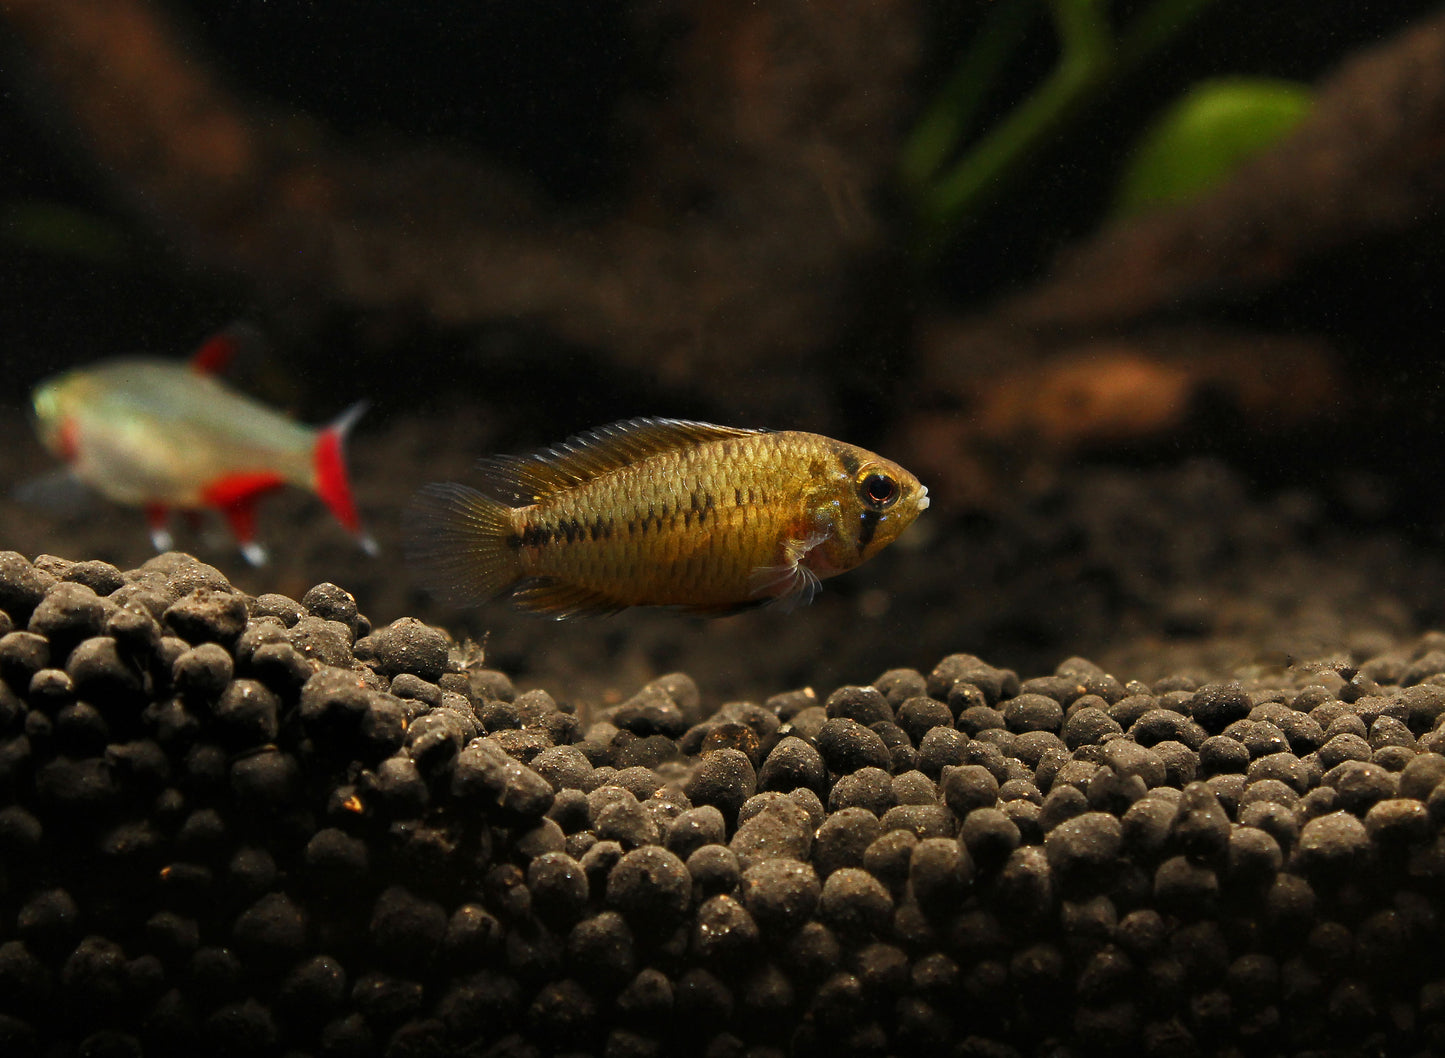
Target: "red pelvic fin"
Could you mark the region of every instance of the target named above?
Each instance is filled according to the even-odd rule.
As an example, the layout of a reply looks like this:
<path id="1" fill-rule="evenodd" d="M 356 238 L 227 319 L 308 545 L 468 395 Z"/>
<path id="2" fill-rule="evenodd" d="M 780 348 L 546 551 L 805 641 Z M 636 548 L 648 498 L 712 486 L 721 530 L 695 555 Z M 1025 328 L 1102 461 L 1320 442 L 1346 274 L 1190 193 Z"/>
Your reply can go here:
<path id="1" fill-rule="evenodd" d="M 256 505 L 260 497 L 284 484 L 284 478 L 272 471 L 255 471 L 226 476 L 214 482 L 204 490 L 203 497 L 206 504 L 219 510 L 228 522 L 235 537 L 243 552 L 254 565 L 264 561 L 264 553 L 254 543 Z"/>
<path id="2" fill-rule="evenodd" d="M 171 550 L 174 544 L 174 540 L 169 528 L 169 509 L 161 504 L 152 503 L 144 505 L 145 514 L 150 530 L 151 540 L 157 552 L 163 553 Z"/>
<path id="3" fill-rule="evenodd" d="M 374 540 L 362 530 L 351 487 L 345 461 L 345 442 L 350 430 L 366 409 L 367 404 L 363 401 L 352 406 L 332 423 L 319 431 L 314 449 L 315 487 L 317 493 L 341 524 L 356 536 L 363 549 L 370 553 L 376 553 Z"/>
<path id="4" fill-rule="evenodd" d="M 222 513 L 228 522 L 237 541 L 242 544 L 249 543 L 255 539 L 256 508 L 254 502 L 238 502 L 222 509 Z"/>

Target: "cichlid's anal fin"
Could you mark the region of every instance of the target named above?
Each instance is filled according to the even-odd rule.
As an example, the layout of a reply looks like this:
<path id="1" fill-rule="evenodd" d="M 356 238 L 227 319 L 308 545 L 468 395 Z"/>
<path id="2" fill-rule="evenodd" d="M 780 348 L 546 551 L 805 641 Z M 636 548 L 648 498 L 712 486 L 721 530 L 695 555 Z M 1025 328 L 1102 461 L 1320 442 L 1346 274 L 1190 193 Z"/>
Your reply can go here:
<path id="1" fill-rule="evenodd" d="M 730 427 L 692 421 L 660 418 L 635 418 L 576 435 L 555 446 L 530 455 L 486 457 L 476 464 L 484 492 L 519 505 L 530 505 L 545 497 L 655 455 L 716 440 L 744 437 L 768 431 Z"/>
<path id="2" fill-rule="evenodd" d="M 549 616 L 559 620 L 581 617 L 595 617 L 611 615 L 625 608 L 627 604 L 600 592 L 547 577 L 535 577 L 520 582 L 510 594 L 509 599 L 519 610 Z"/>
<path id="3" fill-rule="evenodd" d="M 522 577 L 511 508 L 467 486 L 456 483 L 433 483 L 420 490 L 404 513 L 405 553 L 423 586 L 438 597 L 461 606 L 493 599 L 511 590 Z"/>

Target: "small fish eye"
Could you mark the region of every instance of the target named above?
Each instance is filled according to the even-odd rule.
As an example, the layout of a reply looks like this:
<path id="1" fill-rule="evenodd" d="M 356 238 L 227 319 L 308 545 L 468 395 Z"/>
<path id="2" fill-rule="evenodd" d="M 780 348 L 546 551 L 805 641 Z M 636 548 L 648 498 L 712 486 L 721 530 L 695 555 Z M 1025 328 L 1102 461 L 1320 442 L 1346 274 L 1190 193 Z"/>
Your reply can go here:
<path id="1" fill-rule="evenodd" d="M 884 510 L 896 501 L 900 493 L 898 482 L 888 475 L 874 472 L 867 475 L 861 480 L 859 489 L 861 498 L 870 507 L 876 510 Z"/>

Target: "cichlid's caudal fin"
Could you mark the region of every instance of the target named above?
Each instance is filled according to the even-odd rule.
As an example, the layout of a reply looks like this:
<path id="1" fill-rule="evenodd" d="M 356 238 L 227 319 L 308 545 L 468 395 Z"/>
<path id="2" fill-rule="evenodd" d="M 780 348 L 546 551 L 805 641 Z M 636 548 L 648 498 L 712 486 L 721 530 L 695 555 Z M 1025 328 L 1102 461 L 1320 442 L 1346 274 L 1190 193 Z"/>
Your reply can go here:
<path id="1" fill-rule="evenodd" d="M 737 438 L 768 432 L 764 430 L 730 427 L 692 421 L 662 418 L 635 418 L 576 435 L 557 445 L 531 455 L 485 457 L 476 464 L 483 489 L 489 494 L 523 506 L 539 502 L 542 498 L 667 451 L 728 438 Z"/>
<path id="2" fill-rule="evenodd" d="M 318 431 L 313 456 L 316 492 L 340 523 L 355 536 L 360 547 L 369 555 L 377 555 L 378 549 L 373 538 L 362 529 L 353 496 L 345 461 L 345 442 L 348 434 L 369 405 L 365 400 L 353 405 L 329 425 Z"/>
<path id="3" fill-rule="evenodd" d="M 416 494 L 403 516 L 406 556 L 422 585 L 435 596 L 458 605 L 474 604 L 501 596 L 517 586 L 523 575 L 516 547 L 510 542 L 516 539 L 511 507 L 459 483 L 429 483 Z"/>

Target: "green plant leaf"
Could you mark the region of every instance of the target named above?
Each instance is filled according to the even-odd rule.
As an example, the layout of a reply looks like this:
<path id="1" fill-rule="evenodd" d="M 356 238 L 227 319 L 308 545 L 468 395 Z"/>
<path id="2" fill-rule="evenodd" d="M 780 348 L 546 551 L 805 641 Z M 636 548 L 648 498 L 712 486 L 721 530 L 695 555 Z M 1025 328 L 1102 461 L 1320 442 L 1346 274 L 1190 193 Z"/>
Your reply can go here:
<path id="1" fill-rule="evenodd" d="M 1116 205 L 1116 215 L 1132 215 L 1151 208 L 1192 200 L 1225 182 L 1242 163 L 1288 135 L 1309 112 L 1314 97 L 1309 86 L 1276 79 L 1239 77 L 1212 79 L 1197 83 L 1157 119 L 1143 137 L 1122 174 Z"/>
<path id="2" fill-rule="evenodd" d="M 1072 117 L 1192 23 L 1217 0 L 1150 0 L 1118 28 L 1110 21 L 1110 0 L 995 0 L 956 69 L 921 116 L 902 149 L 899 166 L 900 181 L 912 207 L 916 224 L 915 250 L 924 259 L 937 255 L 1035 153 L 1063 131 Z M 1057 66 L 988 128 L 975 129 L 984 98 L 997 87 L 1000 74 L 1039 11 L 1048 12 L 1059 48 Z"/>

